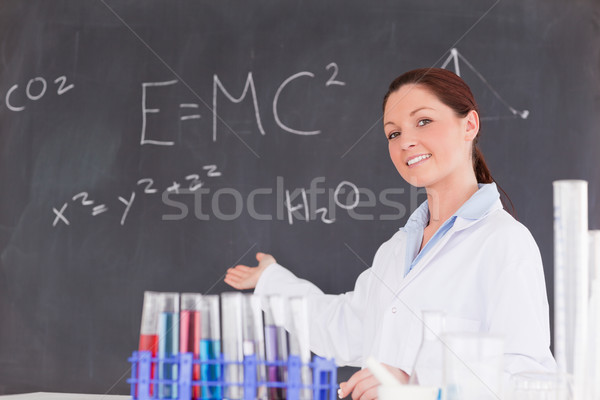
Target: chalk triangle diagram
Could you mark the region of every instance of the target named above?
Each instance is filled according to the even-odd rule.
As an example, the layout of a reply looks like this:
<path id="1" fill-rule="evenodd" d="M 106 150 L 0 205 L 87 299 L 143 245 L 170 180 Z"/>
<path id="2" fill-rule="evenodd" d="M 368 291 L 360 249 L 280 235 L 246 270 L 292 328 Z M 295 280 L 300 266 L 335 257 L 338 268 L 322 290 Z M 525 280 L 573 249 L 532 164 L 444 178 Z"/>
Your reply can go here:
<path id="1" fill-rule="evenodd" d="M 510 112 L 510 116 L 488 116 L 480 118 L 483 120 L 496 120 L 508 118 L 516 118 L 527 119 L 529 115 L 529 110 L 519 110 L 514 108 L 506 101 L 499 94 L 489 83 L 480 72 L 476 70 L 473 66 L 456 48 L 452 48 L 449 55 L 440 68 L 449 69 L 447 68 L 451 61 L 455 73 L 459 76 L 461 76 L 460 63 L 461 62 L 469 68 L 478 78 L 491 92 L 494 97 Z"/>

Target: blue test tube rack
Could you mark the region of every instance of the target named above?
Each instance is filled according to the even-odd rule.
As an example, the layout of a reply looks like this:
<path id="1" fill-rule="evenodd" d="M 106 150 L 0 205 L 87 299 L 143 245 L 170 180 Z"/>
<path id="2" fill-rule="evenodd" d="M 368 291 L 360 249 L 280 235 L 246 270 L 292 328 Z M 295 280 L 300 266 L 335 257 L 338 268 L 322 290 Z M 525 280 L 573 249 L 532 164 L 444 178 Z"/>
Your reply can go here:
<path id="1" fill-rule="evenodd" d="M 242 400 L 254 400 L 258 387 L 274 387 L 287 389 L 287 400 L 300 400 L 301 389 L 310 389 L 313 393 L 313 400 L 335 400 L 337 396 L 337 368 L 333 360 L 315 356 L 312 362 L 307 365 L 311 368 L 313 379 L 312 385 L 307 386 L 302 384 L 301 377 L 301 369 L 303 365 L 298 356 L 289 356 L 288 361 L 257 361 L 255 356 L 246 356 L 243 362 L 236 362 L 224 361 L 222 354 L 217 360 L 201 361 L 193 358 L 193 353 L 180 353 L 176 356 L 167 358 L 152 357 L 151 352 L 147 351 L 134 351 L 128 361 L 132 363 L 131 376 L 127 381 L 131 386 L 131 397 L 135 400 L 152 400 L 159 399 L 158 390 L 159 385 L 178 385 L 178 400 L 190 400 L 192 396 L 192 386 L 217 386 L 222 388 L 222 394 L 225 388 L 231 386 L 240 386 L 244 388 Z M 231 364 L 243 365 L 244 379 L 243 383 L 221 381 L 193 381 L 192 376 L 193 365 L 201 365 L 199 364 L 218 365 L 222 371 L 225 366 Z M 287 382 L 265 382 L 257 381 L 257 369 L 259 365 L 272 366 L 287 366 Z M 173 364 L 178 366 L 178 380 L 151 379 L 152 364 L 158 365 L 158 363 Z M 150 387 L 153 387 L 153 395 L 150 395 Z M 219 376 L 224 377 L 223 372 Z"/>

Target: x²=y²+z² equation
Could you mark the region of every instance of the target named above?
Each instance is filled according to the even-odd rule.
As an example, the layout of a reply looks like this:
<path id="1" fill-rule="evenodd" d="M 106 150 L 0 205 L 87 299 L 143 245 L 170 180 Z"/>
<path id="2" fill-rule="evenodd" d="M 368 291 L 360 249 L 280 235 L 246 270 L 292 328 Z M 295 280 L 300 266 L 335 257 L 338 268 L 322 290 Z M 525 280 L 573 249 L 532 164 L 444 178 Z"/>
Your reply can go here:
<path id="1" fill-rule="evenodd" d="M 109 206 L 105 203 L 100 204 L 87 192 L 83 191 L 74 195 L 71 200 L 66 202 L 59 208 L 52 207 L 53 219 L 52 226 L 63 225 L 70 226 L 70 222 L 68 213 L 69 207 L 82 207 L 90 212 L 91 217 L 95 217 L 101 215 L 109 211 Z M 193 192 L 198 190 L 204 186 L 204 182 L 200 174 L 188 174 L 181 180 L 177 180 L 167 187 L 162 188 L 162 192 L 178 194 L 181 192 Z M 125 196 L 118 196 L 119 206 L 119 210 L 121 213 L 120 225 L 124 225 L 136 198 L 137 190 L 132 190 L 131 193 Z M 159 191 L 152 178 L 142 178 L 137 181 L 136 187 L 141 190 L 141 194 L 146 195 L 156 195 Z M 214 178 L 222 176 L 216 165 L 206 165 L 202 167 L 203 171 L 202 175 L 206 178 Z"/>
<path id="2" fill-rule="evenodd" d="M 190 88 L 195 98 L 191 101 L 179 103 L 179 121 L 190 123 L 202 119 L 201 109 L 207 109 L 212 115 L 212 141 L 217 142 L 217 121 L 222 121 L 218 113 L 219 98 L 223 96 L 232 103 L 241 103 L 249 94 L 253 105 L 255 119 L 257 127 L 261 135 L 267 135 L 262 125 L 261 112 L 258 102 L 257 92 L 252 72 L 249 72 L 240 97 L 233 96 L 216 73 L 213 77 L 212 104 L 208 104 Z M 148 131 L 149 115 L 158 114 L 162 111 L 153 105 L 152 96 L 162 96 L 160 89 L 178 84 L 180 80 L 170 80 L 166 81 L 142 82 L 142 124 L 140 140 L 140 145 L 174 146 L 175 142 L 170 140 L 156 140 Z M 298 135 L 315 135 L 320 134 L 321 130 L 306 131 L 286 125 L 281 119 L 282 112 L 279 105 L 280 96 L 285 90 L 289 90 L 293 87 L 292 83 L 300 79 L 315 78 L 315 74 L 308 71 L 301 71 L 286 78 L 279 86 L 273 98 L 272 105 L 273 118 L 278 126 L 284 131 Z M 331 76 L 324 82 L 325 87 L 336 86 L 346 86 L 345 82 L 338 80 L 339 69 L 336 63 L 332 62 L 325 67 Z"/>

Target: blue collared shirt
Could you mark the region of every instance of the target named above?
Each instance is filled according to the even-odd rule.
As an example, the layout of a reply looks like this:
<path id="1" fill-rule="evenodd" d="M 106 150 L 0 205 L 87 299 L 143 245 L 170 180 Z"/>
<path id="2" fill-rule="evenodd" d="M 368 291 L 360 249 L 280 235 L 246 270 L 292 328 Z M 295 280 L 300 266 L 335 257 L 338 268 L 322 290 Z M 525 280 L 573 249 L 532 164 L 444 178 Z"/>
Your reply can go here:
<path id="1" fill-rule="evenodd" d="M 423 238 L 424 228 L 428 225 L 430 217 L 427 199 L 412 214 L 406 224 L 402 229 L 408 233 L 406 253 L 406 259 L 404 276 L 406 276 L 418 262 L 452 227 L 457 217 L 468 219 L 479 219 L 499 197 L 499 194 L 495 183 L 489 184 L 478 184 L 479 190 L 475 193 L 447 220 L 442 225 L 435 233 L 420 252 L 419 251 Z"/>

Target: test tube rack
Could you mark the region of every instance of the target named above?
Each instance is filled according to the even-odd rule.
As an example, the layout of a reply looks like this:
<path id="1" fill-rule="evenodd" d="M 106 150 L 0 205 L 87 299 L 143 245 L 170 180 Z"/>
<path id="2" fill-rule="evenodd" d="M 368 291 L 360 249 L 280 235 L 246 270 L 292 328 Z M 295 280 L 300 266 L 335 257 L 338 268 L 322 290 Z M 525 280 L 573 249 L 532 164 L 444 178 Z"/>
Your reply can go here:
<path id="1" fill-rule="evenodd" d="M 154 400 L 159 398 L 156 389 L 158 385 L 177 385 L 178 392 L 177 400 L 190 400 L 192 396 L 192 387 L 213 386 L 218 386 L 224 389 L 230 386 L 243 387 L 243 394 L 240 400 L 255 400 L 258 387 L 277 388 L 286 388 L 287 400 L 300 400 L 301 389 L 308 389 L 312 391 L 314 400 L 335 400 L 337 396 L 337 369 L 334 360 L 315 356 L 308 366 L 312 369 L 313 383 L 309 386 L 303 385 L 301 379 L 301 370 L 303 366 L 298 356 L 289 356 L 288 361 L 258 361 L 255 356 L 246 356 L 243 362 L 225 361 L 222 355 L 217 359 L 206 361 L 194 359 L 192 353 L 180 353 L 175 356 L 167 358 L 152 357 L 152 353 L 148 351 L 134 351 L 128 361 L 132 364 L 131 377 L 127 381 L 131 386 L 131 397 L 135 400 Z M 244 376 L 244 382 L 209 381 L 197 381 L 192 379 L 193 365 L 218 365 L 222 372 L 227 365 L 237 364 L 243 366 Z M 283 382 L 263 382 L 257 380 L 257 369 L 259 365 L 270 366 L 287 367 L 287 380 Z M 171 380 L 151 378 L 152 366 L 160 363 L 177 365 L 178 373 L 178 380 Z M 150 387 L 155 389 L 151 395 Z"/>

